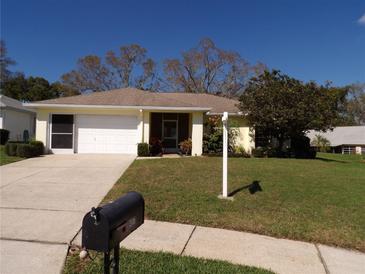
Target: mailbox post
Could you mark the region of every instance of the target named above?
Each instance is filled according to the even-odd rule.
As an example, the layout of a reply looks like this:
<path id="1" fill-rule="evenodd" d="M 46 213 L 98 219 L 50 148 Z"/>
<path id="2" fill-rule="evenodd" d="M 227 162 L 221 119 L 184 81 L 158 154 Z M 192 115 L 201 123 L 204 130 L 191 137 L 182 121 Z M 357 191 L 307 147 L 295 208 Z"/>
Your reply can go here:
<path id="1" fill-rule="evenodd" d="M 224 112 L 222 117 L 223 131 L 223 158 L 222 187 L 222 194 L 218 195 L 219 200 L 220 199 L 224 199 L 233 201 L 233 197 L 229 197 L 228 194 L 228 178 L 227 180 L 228 174 L 228 112 Z"/>
<path id="2" fill-rule="evenodd" d="M 100 207 L 94 208 L 84 216 L 82 227 L 82 245 L 83 249 L 104 252 L 104 273 L 109 274 L 111 268 L 114 274 L 119 274 L 119 262 L 120 242 L 124 239 L 136 229 L 144 223 L 144 210 L 145 206 L 143 196 L 136 192 L 128 192 L 127 194 L 119 198 L 113 202 Z M 110 260 L 110 256 L 113 249 L 113 258 Z"/>
<path id="3" fill-rule="evenodd" d="M 223 127 L 223 178 L 222 182 L 223 186 L 222 194 L 223 198 L 227 198 L 228 196 L 227 175 L 228 159 L 228 129 L 227 131 L 228 123 L 228 113 L 224 111 L 222 119 Z"/>

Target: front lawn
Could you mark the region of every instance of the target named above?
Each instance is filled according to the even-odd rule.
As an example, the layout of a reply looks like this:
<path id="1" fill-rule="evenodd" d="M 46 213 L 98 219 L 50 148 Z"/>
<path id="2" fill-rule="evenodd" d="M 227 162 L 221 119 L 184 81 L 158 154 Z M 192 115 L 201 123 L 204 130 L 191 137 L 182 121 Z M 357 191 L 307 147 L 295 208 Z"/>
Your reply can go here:
<path id="1" fill-rule="evenodd" d="M 178 273 L 204 273 L 208 274 L 213 273 L 220 273 L 224 274 L 229 273 L 272 274 L 272 272 L 258 268 L 236 265 L 221 261 L 207 260 L 184 256 L 178 256 L 168 253 L 156 253 L 125 250 L 123 250 L 121 251 L 120 264 L 120 273 L 149 273 L 153 274 Z M 67 258 L 63 274 L 77 274 L 81 273 L 86 274 L 90 274 L 103 273 L 103 257 L 99 255 L 94 261 L 87 260 L 85 261 L 80 261 L 79 257 L 75 254 L 67 257 Z"/>
<path id="2" fill-rule="evenodd" d="M 319 154 L 320 159 L 308 160 L 265 158 L 229 158 L 229 192 L 235 191 L 234 202 L 221 200 L 216 197 L 221 191 L 221 171 L 222 159 L 217 157 L 208 157 L 148 160 L 136 160 L 115 185 L 105 198 L 104 202 L 112 200 L 133 189 L 143 194 L 146 202 L 146 215 L 147 219 L 184 223 L 259 233 L 279 237 L 322 243 L 365 251 L 365 164 L 360 157 L 341 157 L 341 155 Z M 257 180 L 264 191 L 250 194 L 246 186 Z"/>
<path id="3" fill-rule="evenodd" d="M 4 150 L 4 146 L 2 145 L 0 145 L 0 166 L 3 165 L 11 163 L 18 161 L 25 159 L 24 158 L 12 156 L 8 156 L 5 152 Z"/>

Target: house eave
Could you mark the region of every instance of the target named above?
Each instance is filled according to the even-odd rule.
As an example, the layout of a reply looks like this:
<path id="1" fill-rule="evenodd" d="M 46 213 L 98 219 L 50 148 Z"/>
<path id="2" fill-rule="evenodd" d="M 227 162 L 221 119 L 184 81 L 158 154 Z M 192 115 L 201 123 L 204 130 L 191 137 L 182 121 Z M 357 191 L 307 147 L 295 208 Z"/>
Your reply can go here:
<path id="1" fill-rule="evenodd" d="M 247 115 L 241 112 L 228 112 L 228 115 L 231 116 L 244 116 Z M 206 114 L 209 116 L 222 116 L 223 114 L 223 112 L 207 112 Z"/>
<path id="2" fill-rule="evenodd" d="M 123 109 L 128 110 L 126 109 L 149 110 L 155 110 L 164 111 L 162 110 L 171 111 L 192 111 L 207 112 L 211 110 L 211 108 L 201 107 L 176 107 L 154 106 L 129 106 L 107 105 L 90 105 L 68 104 L 54 104 L 34 103 L 24 103 L 23 105 L 26 107 L 39 108 L 37 109 L 44 108 L 68 108 L 72 109 L 72 108 L 95 109 Z"/>

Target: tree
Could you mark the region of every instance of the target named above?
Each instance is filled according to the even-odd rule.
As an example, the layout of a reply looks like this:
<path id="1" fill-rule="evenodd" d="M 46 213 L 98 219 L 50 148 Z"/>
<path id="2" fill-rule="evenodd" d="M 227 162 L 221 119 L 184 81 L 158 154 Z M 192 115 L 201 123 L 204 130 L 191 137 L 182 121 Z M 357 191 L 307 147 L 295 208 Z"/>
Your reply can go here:
<path id="1" fill-rule="evenodd" d="M 11 73 L 8 67 L 12 65 L 15 65 L 16 63 L 14 60 L 7 56 L 7 50 L 6 45 L 4 40 L 0 40 L 0 88 L 2 88 L 5 81 L 10 77 Z"/>
<path id="2" fill-rule="evenodd" d="M 121 45 L 119 55 L 112 51 L 106 52 L 105 60 L 95 55 L 90 55 L 83 57 L 78 60 L 76 69 L 64 74 L 61 78 L 63 83 L 81 92 L 90 91 L 102 91 L 125 87 L 133 86 L 142 89 L 152 89 L 155 87 L 156 73 L 156 64 L 151 58 L 147 58 L 146 54 L 147 50 L 139 45 L 135 44 L 123 46 Z M 137 71 L 142 71 L 142 73 L 138 75 Z"/>
<path id="3" fill-rule="evenodd" d="M 59 82 L 55 82 L 51 84 L 51 90 L 60 97 L 66 97 L 71 96 L 80 95 L 80 92 L 77 90 L 69 86 L 63 84 Z"/>
<path id="4" fill-rule="evenodd" d="M 51 84 L 45 79 L 41 77 L 31 77 L 27 78 L 21 73 L 17 73 L 8 79 L 4 84 L 2 91 L 3 94 L 9 97 L 22 101 L 27 101 L 25 102 L 43 100 L 56 98 L 62 96 L 67 96 L 76 95 L 79 93 L 73 89 L 58 82 Z"/>
<path id="5" fill-rule="evenodd" d="M 356 83 L 358 84 L 353 84 L 347 87 L 348 89 L 347 101 L 346 104 L 345 117 L 352 122 L 353 125 L 364 125 L 365 123 L 365 83 Z"/>
<path id="6" fill-rule="evenodd" d="M 278 144 L 278 150 L 282 151 L 284 141 L 288 139 L 294 139 L 304 135 L 309 130 L 325 131 L 334 127 L 339 119 L 339 107 L 344 99 L 345 90 L 327 85 L 318 85 L 314 82 L 304 83 L 281 73 L 278 71 L 275 70 L 271 71 L 266 71 L 261 75 L 250 80 L 246 89 L 240 98 L 240 108 L 245 114 L 250 125 L 259 129 L 266 136 L 277 138 Z"/>
<path id="7" fill-rule="evenodd" d="M 167 89 L 195 93 L 209 93 L 220 94 L 231 97 L 238 95 L 243 91 L 249 78 L 254 75 L 263 71 L 265 67 L 263 64 L 252 66 L 236 52 L 221 49 L 217 47 L 211 39 L 205 38 L 200 41 L 197 47 L 191 49 L 183 53 L 181 59 L 166 59 L 164 62 L 164 72 L 165 76 L 164 83 Z"/>
<path id="8" fill-rule="evenodd" d="M 316 134 L 314 139 L 312 140 L 311 145 L 315 147 L 319 148 L 320 152 L 328 152 L 329 148 L 331 144 L 329 140 L 321 135 L 320 134 Z"/>

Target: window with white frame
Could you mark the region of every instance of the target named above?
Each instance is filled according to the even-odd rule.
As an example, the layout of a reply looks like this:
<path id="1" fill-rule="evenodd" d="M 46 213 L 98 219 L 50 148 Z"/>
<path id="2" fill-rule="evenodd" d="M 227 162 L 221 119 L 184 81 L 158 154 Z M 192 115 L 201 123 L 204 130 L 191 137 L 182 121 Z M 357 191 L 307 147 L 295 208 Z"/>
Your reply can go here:
<path id="1" fill-rule="evenodd" d="M 356 152 L 356 147 L 352 146 L 343 146 L 342 151 L 343 154 L 355 154 Z"/>

